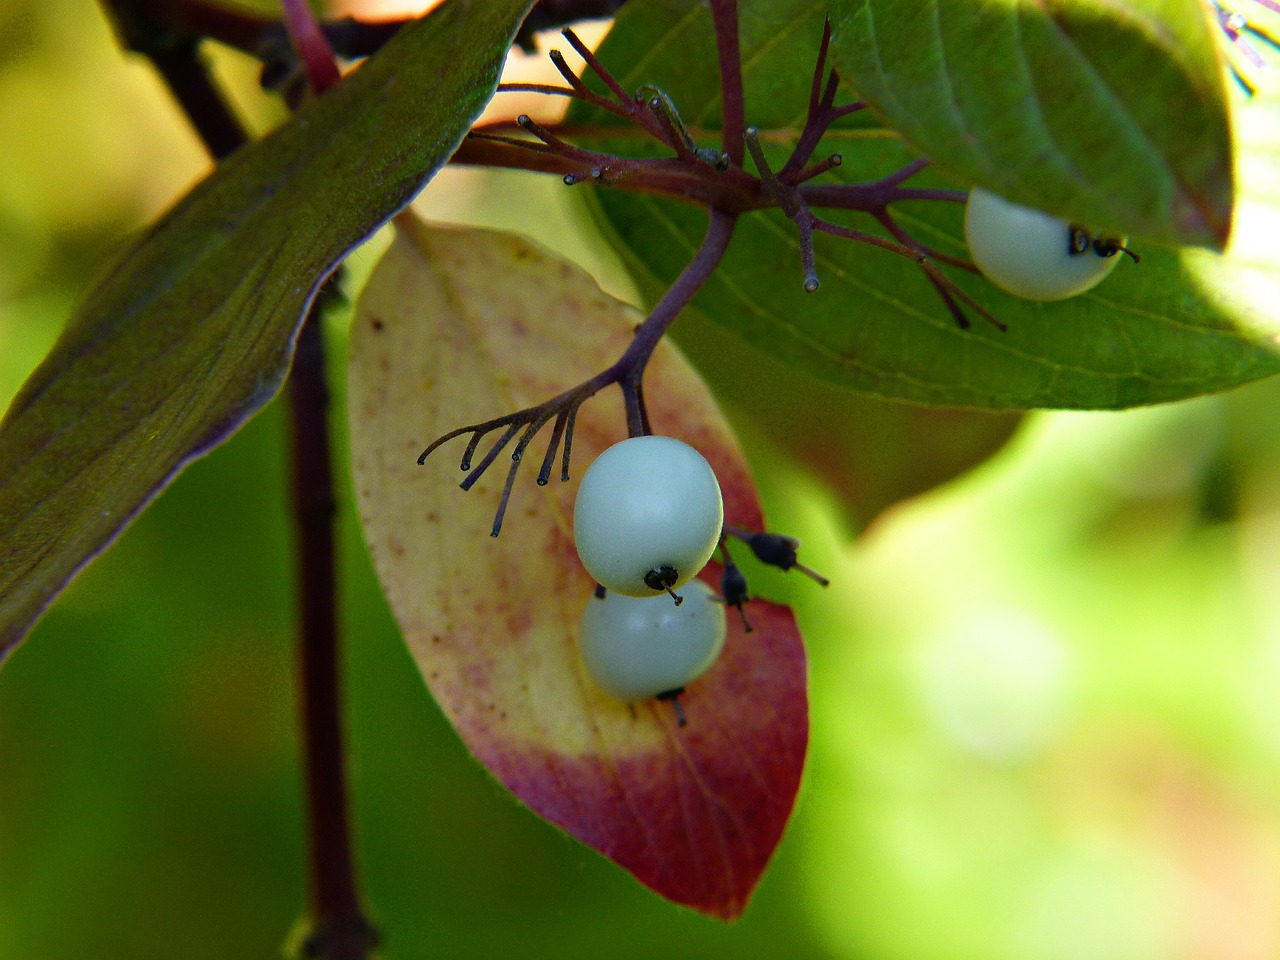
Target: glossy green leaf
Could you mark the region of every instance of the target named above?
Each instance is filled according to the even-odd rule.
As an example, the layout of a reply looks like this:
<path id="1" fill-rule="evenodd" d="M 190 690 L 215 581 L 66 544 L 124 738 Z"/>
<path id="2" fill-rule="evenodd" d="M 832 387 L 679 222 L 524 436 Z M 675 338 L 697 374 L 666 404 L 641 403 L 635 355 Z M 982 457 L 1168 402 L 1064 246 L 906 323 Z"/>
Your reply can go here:
<path id="1" fill-rule="evenodd" d="M 124 254 L 87 297 L 59 342 L 14 400 L 0 429 L 0 653 L 12 649 L 71 576 L 110 542 L 139 510 L 191 459 L 221 442 L 277 392 L 290 360 L 293 335 L 321 280 L 343 256 L 409 200 L 449 156 L 490 95 L 528 0 L 448 3 L 399 35 L 355 74 L 267 138 L 235 153 Z"/>
<path id="2" fill-rule="evenodd" d="M 1005 409 L 1048 407 L 1115 408 L 1160 402 L 1210 392 L 1280 372 L 1280 358 L 1253 334 L 1262 316 L 1280 317 L 1280 299 L 1248 294 L 1273 289 L 1277 257 L 1257 230 L 1233 261 L 1235 286 L 1205 284 L 1206 263 L 1228 262 L 1206 252 L 1186 258 L 1176 251 L 1139 242 L 1142 264 L 1122 263 L 1107 281 L 1086 295 L 1054 304 L 1030 303 L 1005 295 L 981 278 L 947 266 L 943 271 L 1009 326 L 1003 334 L 975 316 L 972 329 L 960 330 L 914 262 L 850 241 L 819 235 L 816 264 L 823 284 L 814 295 L 803 292 L 796 227 L 776 212 L 743 216 L 722 266 L 693 303 L 701 312 L 772 355 L 814 376 L 861 392 L 933 405 Z M 649 81 L 665 88 L 701 138 L 712 143 L 720 111 L 708 16 L 694 4 L 675 0 L 632 0 L 599 54 L 630 89 Z M 802 124 L 815 54 L 822 31 L 822 8 L 793 1 L 743 4 L 742 34 L 748 122 L 758 125 L 775 163 L 781 163 Z M 589 194 L 595 211 L 646 295 L 655 298 L 688 262 L 705 230 L 705 214 L 696 207 L 596 188 Z M 889 174 L 917 156 L 893 133 L 858 116 L 858 122 L 830 132 L 818 154 L 837 149 L 845 159 L 825 182 L 865 182 Z M 917 240 L 965 258 L 961 207 L 954 203 L 923 201 L 896 205 L 898 220 Z M 597 124 L 599 144 L 635 154 L 639 149 L 637 137 L 609 139 L 613 118 L 583 113 L 580 120 Z M 833 220 L 876 233 L 878 226 L 864 214 L 819 210 Z M 955 183 L 928 169 L 910 184 L 953 188 Z M 1249 186 L 1253 194 L 1275 192 L 1273 179 Z"/>
<path id="3" fill-rule="evenodd" d="M 918 150 L 949 171 L 964 185 L 980 184 L 1016 201 L 1095 226 L 1163 241 L 1223 247 L 1229 234 L 1233 199 L 1226 93 L 1204 0 L 1040 0 L 1034 3 L 1011 0 L 832 0 L 833 60 L 844 79 Z"/>
<path id="4" fill-rule="evenodd" d="M 783 462 L 821 482 L 851 532 L 866 529 L 886 510 L 946 483 L 986 461 L 1003 447 L 1023 420 L 1019 413 L 948 409 L 885 401 L 816 379 L 785 365 L 768 351 L 759 350 L 695 310 L 687 310 L 676 327 L 675 338 L 685 356 L 699 369 L 743 444 L 752 463 Z"/>

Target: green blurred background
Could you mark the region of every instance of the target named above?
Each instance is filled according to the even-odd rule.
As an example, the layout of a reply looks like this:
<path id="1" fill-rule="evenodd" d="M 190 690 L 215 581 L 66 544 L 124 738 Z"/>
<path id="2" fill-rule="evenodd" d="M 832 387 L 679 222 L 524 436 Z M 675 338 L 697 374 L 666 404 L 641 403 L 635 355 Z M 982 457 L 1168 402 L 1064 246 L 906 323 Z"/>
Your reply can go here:
<path id="1" fill-rule="evenodd" d="M 814 743 L 795 819 L 744 920 L 729 927 L 665 904 L 608 863 L 523 810 L 470 759 L 428 696 L 383 604 L 343 490 L 341 557 L 354 800 L 362 878 L 389 957 L 765 957 L 942 960 L 1260 960 L 1280 953 L 1280 383 L 1265 383 L 1218 397 L 1132 413 L 1035 415 L 991 461 L 932 492 L 911 496 L 1006 436 L 1009 418 L 925 413 L 845 397 L 782 373 L 694 316 L 683 321 L 679 339 L 716 385 L 750 450 L 774 525 L 804 538 L 804 559 L 833 578 L 829 591 L 756 571 L 753 588 L 794 602 L 811 654 Z M 291 573 L 280 411 L 273 405 L 216 453 L 192 466 L 101 560 L 75 582 L 0 672 L 0 958 L 250 958 L 279 956 L 300 916 L 305 894 L 292 646 Z M 199 147 L 145 65 L 118 53 L 99 10 L 87 0 L 0 0 L 0 399 L 11 397 L 112 250 L 208 169 Z M 469 177 L 446 172 L 421 201 L 432 215 L 517 227 L 592 263 L 606 285 L 625 292 L 626 280 L 597 248 L 572 192 L 516 175 Z M 216 63 L 259 126 L 279 115 L 252 94 L 253 64 L 221 53 Z M 344 315 L 329 317 L 335 356 L 342 357 Z"/>

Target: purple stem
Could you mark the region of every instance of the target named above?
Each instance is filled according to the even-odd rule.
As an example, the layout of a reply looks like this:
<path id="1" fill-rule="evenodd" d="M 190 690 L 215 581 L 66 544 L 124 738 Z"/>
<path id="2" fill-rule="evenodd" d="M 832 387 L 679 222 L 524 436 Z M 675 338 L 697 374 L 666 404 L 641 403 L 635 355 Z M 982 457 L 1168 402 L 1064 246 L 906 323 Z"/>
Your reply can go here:
<path id="1" fill-rule="evenodd" d="M 742 76 L 738 23 L 738 8 L 736 0 L 711 0 L 711 9 L 716 39 L 722 91 L 722 145 L 733 166 L 741 167 L 744 160 L 745 104 Z"/>
<path id="2" fill-rule="evenodd" d="M 338 673 L 339 659 L 336 620 L 336 569 L 333 521 L 335 506 L 329 446 L 328 395 L 320 317 L 329 287 L 327 282 L 312 300 L 299 332 L 287 389 L 291 422 L 292 498 L 296 521 L 299 574 L 299 655 L 310 845 L 310 909 L 313 926 L 307 954 L 332 960 L 365 960 L 376 936 L 362 913 L 356 882 L 348 818 Z M 215 159 L 222 158 L 247 142 L 247 136 L 230 112 L 199 57 L 193 36 L 178 44 L 152 15 L 151 4 L 137 0 L 104 0 L 129 47 L 150 57 L 167 81 L 175 97 Z"/>
<path id="3" fill-rule="evenodd" d="M 335 600 L 337 592 L 333 521 L 335 504 L 329 448 L 328 393 L 319 306 L 313 305 L 300 330 L 287 391 L 291 425 L 292 487 L 299 565 L 299 644 L 310 865 L 310 903 L 312 926 L 309 955 L 335 960 L 364 960 L 377 937 L 363 914 L 356 879 L 349 824 L 339 675 L 340 663 Z"/>
<path id="4" fill-rule="evenodd" d="M 648 432 L 641 390 L 641 380 L 649 358 L 671 324 L 715 270 L 726 252 L 736 224 L 737 215 L 712 208 L 704 238 L 696 254 L 656 305 L 648 317 L 636 331 L 631 343 L 616 363 L 600 376 L 610 376 L 605 382 L 619 381 L 627 398 L 628 430 L 632 437 Z"/>

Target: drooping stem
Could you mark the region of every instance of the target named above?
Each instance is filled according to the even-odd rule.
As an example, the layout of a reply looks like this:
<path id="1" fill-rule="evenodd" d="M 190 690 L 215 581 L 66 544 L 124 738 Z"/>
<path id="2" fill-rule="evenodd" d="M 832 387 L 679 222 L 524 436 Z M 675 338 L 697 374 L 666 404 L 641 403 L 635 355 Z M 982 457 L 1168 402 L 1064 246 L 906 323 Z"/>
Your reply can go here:
<path id="1" fill-rule="evenodd" d="M 485 421 L 456 428 L 430 442 L 417 459 L 421 466 L 438 447 L 453 439 L 471 434 L 459 466 L 468 472 L 460 485 L 469 490 L 519 433 L 490 535 L 499 536 L 515 477 L 523 461 L 525 451 L 538 433 L 549 421 L 555 424 L 536 481 L 541 485 L 548 484 L 558 445 L 564 445 L 560 480 L 568 482 L 571 450 L 576 412 L 584 402 L 609 385 L 618 384 L 623 394 L 629 436 L 649 434 L 650 430 L 642 389 L 642 380 L 649 358 L 671 324 L 715 270 L 728 248 L 738 215 L 712 209 L 706 234 L 693 258 L 643 323 L 635 330 L 632 341 L 617 361 L 593 377 L 540 404 Z M 484 437 L 499 429 L 503 430 L 476 465 L 472 461 Z"/>
<path id="2" fill-rule="evenodd" d="M 714 272 L 726 252 L 737 222 L 736 215 L 713 209 L 709 213 L 708 227 L 697 253 L 655 306 L 646 321 L 638 328 L 632 341 L 615 366 L 621 373 L 619 380 L 626 400 L 628 428 L 630 436 L 642 435 L 648 431 L 641 388 L 641 382 L 648 359 L 670 326 Z"/>
<path id="3" fill-rule="evenodd" d="M 119 8 L 138 11 L 151 20 L 185 36 L 208 38 L 238 49 L 252 56 L 259 56 L 265 48 L 285 39 L 285 28 L 280 18 L 262 15 L 220 0 L 103 0 Z M 347 17 L 322 22 L 321 28 L 330 46 L 344 58 L 357 59 L 375 54 L 401 28 L 419 17 L 411 16 L 391 19 L 365 20 Z M 517 42 L 528 48 L 534 32 L 586 19 L 595 19 L 611 16 L 621 4 L 621 0 L 543 0 L 532 7 L 517 36 Z"/>

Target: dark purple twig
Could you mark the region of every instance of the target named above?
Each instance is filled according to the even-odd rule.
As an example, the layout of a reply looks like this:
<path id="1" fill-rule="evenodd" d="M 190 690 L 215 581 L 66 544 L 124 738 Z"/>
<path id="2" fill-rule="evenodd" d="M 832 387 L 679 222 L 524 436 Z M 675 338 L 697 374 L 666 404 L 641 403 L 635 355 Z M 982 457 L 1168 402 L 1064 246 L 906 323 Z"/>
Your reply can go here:
<path id="1" fill-rule="evenodd" d="M 336 960 L 365 960 L 376 937 L 360 906 L 350 840 L 338 674 L 339 660 L 336 621 L 336 568 L 333 527 L 334 497 L 329 448 L 328 399 L 320 315 L 330 287 L 326 283 L 311 303 L 299 331 L 287 392 L 291 421 L 292 498 L 297 528 L 297 560 L 299 567 L 299 661 L 309 823 L 312 933 L 308 939 L 308 955 Z M 221 159 L 245 143 L 248 137 L 228 109 L 198 56 L 194 36 L 175 41 L 170 30 L 149 18 L 150 5 L 129 0 L 107 0 L 129 47 L 149 55 L 213 156 Z"/>
<path id="2" fill-rule="evenodd" d="M 716 40 L 721 83 L 722 107 L 722 146 L 732 166 L 740 168 L 744 161 L 745 101 L 742 79 L 737 0 L 711 0 L 711 10 Z"/>
<path id="3" fill-rule="evenodd" d="M 198 49 L 198 37 L 175 35 L 154 17 L 149 5 L 135 0 L 103 0 L 104 10 L 115 28 L 119 41 L 124 48 L 148 57 L 164 80 L 174 98 L 178 102 L 209 153 L 216 160 L 224 159 L 246 142 L 247 135 L 219 88 L 214 84 Z"/>
<path id="4" fill-rule="evenodd" d="M 632 341 L 614 364 L 587 380 L 542 403 L 507 415 L 453 429 L 430 443 L 417 460 L 420 466 L 441 444 L 470 433 L 460 468 L 469 471 L 460 486 L 468 490 L 493 463 L 512 438 L 523 429 L 505 480 L 490 535 L 499 536 L 517 472 L 534 437 L 551 420 L 556 422 L 537 477 L 539 485 L 547 484 L 558 447 L 563 442 L 561 480 L 569 480 L 570 453 L 577 411 L 584 402 L 609 385 L 618 384 L 623 394 L 629 436 L 648 435 L 650 426 L 643 396 L 642 380 L 649 358 L 671 324 L 714 271 L 729 246 L 737 216 L 712 209 L 705 237 L 692 260 L 635 332 Z M 480 463 L 472 467 L 472 458 L 484 437 L 498 429 L 503 431 L 488 450 Z"/>
<path id="5" fill-rule="evenodd" d="M 931 259 L 977 274 L 981 273 L 974 264 L 962 258 L 947 254 L 930 246 L 918 243 L 897 222 L 890 212 L 886 209 L 872 214 L 889 233 L 902 243 L 925 254 Z"/>
<path id="6" fill-rule="evenodd" d="M 299 643 L 310 865 L 310 893 L 312 929 L 308 939 L 308 955 L 333 960 L 365 960 L 378 938 L 362 910 L 357 883 L 348 812 L 340 684 L 339 641 L 336 622 L 336 567 L 333 524 L 335 504 L 329 448 L 328 395 L 320 314 L 323 295 L 317 297 L 301 328 L 287 390 L 291 427 L 293 493 L 299 566 Z"/>
<path id="7" fill-rule="evenodd" d="M 219 0 L 106 0 L 118 7 L 136 11 L 175 34 L 197 38 L 210 38 L 254 56 L 287 42 L 286 30 L 282 19 L 254 13 Z M 336 53 L 347 59 L 359 59 L 377 53 L 403 26 L 419 18 L 411 17 L 366 21 L 348 17 L 323 22 L 321 26 L 328 43 Z M 517 35 L 517 43 L 526 44 L 531 40 L 533 32 L 559 27 L 577 21 L 611 16 L 621 4 L 621 0 L 542 0 L 534 5 Z"/>
<path id="8" fill-rule="evenodd" d="M 330 449 L 329 400 L 322 323 L 323 303 L 335 290 L 330 276 L 310 305 L 298 336 L 287 391 L 290 413 L 294 511 L 297 533 L 301 621 L 299 642 L 309 841 L 311 854 L 310 891 L 312 929 L 306 943 L 307 955 L 332 960 L 366 960 L 378 939 L 360 903 L 349 820 L 340 682 L 341 668 L 336 604 L 337 590 L 334 520 L 336 505 Z M 290 41 L 304 64 L 313 93 L 318 97 L 342 81 L 332 50 L 306 0 L 282 0 Z"/>

